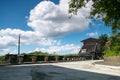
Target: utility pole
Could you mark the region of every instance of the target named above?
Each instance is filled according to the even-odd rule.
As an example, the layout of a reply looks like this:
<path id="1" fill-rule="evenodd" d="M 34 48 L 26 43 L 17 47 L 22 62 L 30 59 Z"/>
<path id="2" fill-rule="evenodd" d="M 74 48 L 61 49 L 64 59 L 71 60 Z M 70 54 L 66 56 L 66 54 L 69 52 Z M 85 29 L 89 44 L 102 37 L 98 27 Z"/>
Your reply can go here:
<path id="1" fill-rule="evenodd" d="M 22 64 L 23 62 L 23 58 L 21 54 L 20 56 L 20 35 L 19 33 L 18 45 L 18 64 Z"/>
<path id="2" fill-rule="evenodd" d="M 18 45 L 18 57 L 20 54 L 20 35 L 19 33 Z"/>

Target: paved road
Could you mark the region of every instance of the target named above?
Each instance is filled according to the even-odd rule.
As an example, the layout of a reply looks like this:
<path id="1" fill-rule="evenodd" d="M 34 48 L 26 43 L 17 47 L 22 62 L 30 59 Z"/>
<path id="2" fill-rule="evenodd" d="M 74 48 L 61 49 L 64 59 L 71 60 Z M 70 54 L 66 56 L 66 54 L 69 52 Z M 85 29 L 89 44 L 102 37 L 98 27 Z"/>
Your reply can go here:
<path id="1" fill-rule="evenodd" d="M 93 66 L 91 66 L 91 63 L 93 63 L 93 61 L 81 61 L 77 62 L 70 62 L 60 63 L 44 64 L 40 65 L 42 64 L 32 65 L 22 65 L 12 66 L 8 66 L 0 67 L 0 80 L 120 80 L 120 71 L 117 71 L 106 69 L 105 70 L 100 68 L 96 68 Z"/>
<path id="2" fill-rule="evenodd" d="M 33 66 L 5 66 L 3 67 L 4 66 L 0 67 L 0 80 L 32 80 L 31 75 L 31 68 L 32 70 Z"/>

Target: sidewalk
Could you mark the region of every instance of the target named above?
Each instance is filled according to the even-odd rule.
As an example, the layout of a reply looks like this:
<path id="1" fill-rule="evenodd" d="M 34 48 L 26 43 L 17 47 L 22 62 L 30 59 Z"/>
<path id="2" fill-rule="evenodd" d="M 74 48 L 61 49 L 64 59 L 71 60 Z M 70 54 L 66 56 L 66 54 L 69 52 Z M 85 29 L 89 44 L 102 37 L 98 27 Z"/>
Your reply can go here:
<path id="1" fill-rule="evenodd" d="M 102 60 L 98 61 L 97 61 L 92 64 L 94 67 L 104 70 L 108 69 L 109 70 L 120 72 L 120 64 L 107 63 Z"/>
<path id="2" fill-rule="evenodd" d="M 115 67 L 117 66 L 102 65 L 97 63 L 96 65 L 96 62 L 100 62 L 104 60 L 90 60 L 88 61 L 82 61 L 70 62 L 56 63 L 51 65 L 62 67 L 73 69 L 78 70 L 86 71 L 98 73 L 111 75 L 115 75 L 120 76 L 120 67 L 119 66 Z"/>
<path id="3" fill-rule="evenodd" d="M 94 63 L 96 64 L 109 66 L 113 66 L 120 67 L 120 64 L 111 63 L 105 62 L 103 61 L 105 60 L 100 60 L 97 62 Z"/>

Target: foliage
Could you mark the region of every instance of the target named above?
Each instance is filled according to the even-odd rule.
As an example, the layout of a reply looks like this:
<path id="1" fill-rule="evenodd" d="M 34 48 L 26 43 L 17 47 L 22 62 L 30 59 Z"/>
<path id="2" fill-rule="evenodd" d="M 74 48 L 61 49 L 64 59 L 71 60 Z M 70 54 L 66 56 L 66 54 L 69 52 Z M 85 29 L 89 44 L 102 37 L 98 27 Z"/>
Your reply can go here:
<path id="1" fill-rule="evenodd" d="M 66 54 L 68 55 L 64 55 L 67 56 L 79 56 L 76 54 Z"/>
<path id="2" fill-rule="evenodd" d="M 115 56 L 120 55 L 120 33 L 117 34 L 112 36 L 111 36 L 109 40 L 105 46 L 105 54 L 106 52 L 105 56 Z"/>
<path id="3" fill-rule="evenodd" d="M 48 56 L 49 54 L 45 52 L 37 51 L 29 53 L 29 55 L 39 55 Z"/>
<path id="4" fill-rule="evenodd" d="M 93 2 L 90 14 L 92 16 L 97 16 L 97 18 L 102 18 L 102 19 L 106 24 L 107 25 L 112 26 L 112 32 L 114 33 L 120 30 L 120 0 L 93 0 L 92 1 L 93 1 Z M 76 0 L 71 0 L 69 3 L 69 13 L 72 14 L 77 14 L 78 9 L 79 9 L 86 6 L 87 3 L 91 1 L 92 0 Z"/>
<path id="5" fill-rule="evenodd" d="M 31 58 L 33 59 L 37 59 L 37 56 L 36 55 L 32 55 Z"/>
<path id="6" fill-rule="evenodd" d="M 0 56 L 0 61 L 4 61 L 5 60 L 5 56 Z"/>
<path id="7" fill-rule="evenodd" d="M 107 50 L 105 50 L 106 55 L 105 53 L 104 55 L 105 57 L 112 56 L 117 56 L 115 53 L 115 51 Z"/>
<path id="8" fill-rule="evenodd" d="M 108 38 L 107 34 L 102 34 L 104 35 L 99 36 L 99 43 L 100 45 L 99 50 L 100 52 L 104 52 L 105 48 L 105 45 L 108 40 Z"/>
<path id="9" fill-rule="evenodd" d="M 92 7 L 90 13 L 91 18 L 98 17 L 96 18 L 101 18 L 102 20 L 103 21 L 104 21 L 107 26 L 111 26 L 112 28 L 112 35 L 105 46 L 105 54 L 106 52 L 105 56 L 111 56 L 120 55 L 120 0 L 71 0 L 69 3 L 69 12 L 70 14 L 74 14 L 76 15 L 79 9 L 83 7 L 86 7 L 86 4 L 91 1 L 93 2 Z M 104 42 L 100 42 L 102 43 L 101 48 L 101 50 L 104 50 L 103 45 L 104 47 L 104 45 L 107 40 Z M 103 38 L 102 36 L 101 38 Z"/>

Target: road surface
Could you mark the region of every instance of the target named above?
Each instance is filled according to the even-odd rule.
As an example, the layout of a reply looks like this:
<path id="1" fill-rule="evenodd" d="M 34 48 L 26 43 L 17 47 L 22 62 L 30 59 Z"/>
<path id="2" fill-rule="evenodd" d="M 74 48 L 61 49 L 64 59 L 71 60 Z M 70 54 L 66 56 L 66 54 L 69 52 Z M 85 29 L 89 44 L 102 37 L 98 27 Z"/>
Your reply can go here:
<path id="1" fill-rule="evenodd" d="M 96 61 L 79 61 L 75 62 L 69 62 L 55 63 L 41 64 L 37 64 L 21 65 L 5 66 L 1 66 L 0 69 L 0 80 L 120 80 L 120 70 L 118 69 L 119 70 L 114 70 L 105 68 L 95 67 L 95 66 L 91 64 Z"/>

